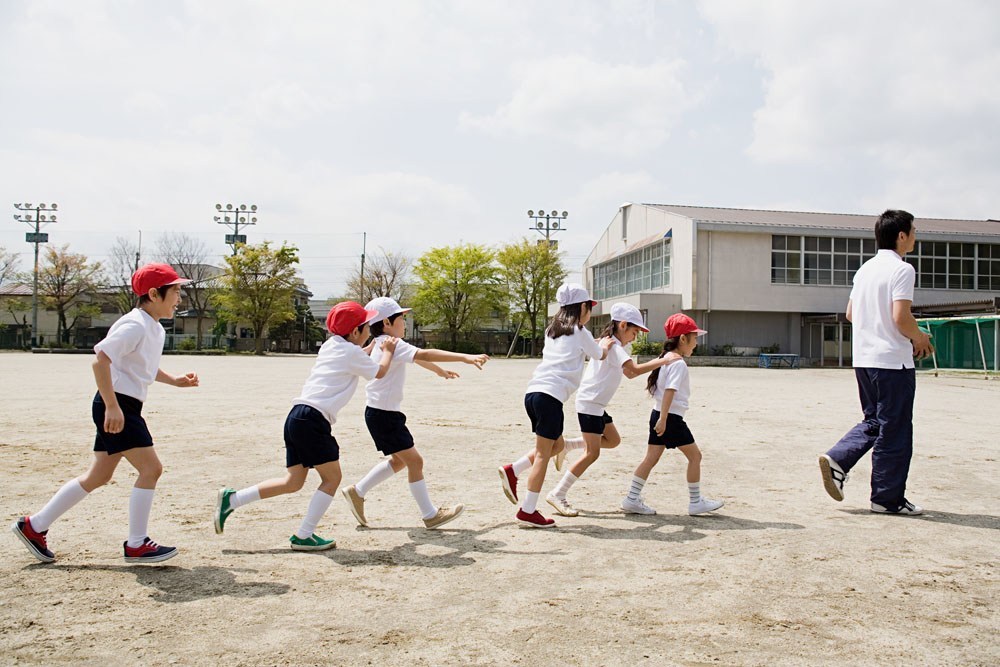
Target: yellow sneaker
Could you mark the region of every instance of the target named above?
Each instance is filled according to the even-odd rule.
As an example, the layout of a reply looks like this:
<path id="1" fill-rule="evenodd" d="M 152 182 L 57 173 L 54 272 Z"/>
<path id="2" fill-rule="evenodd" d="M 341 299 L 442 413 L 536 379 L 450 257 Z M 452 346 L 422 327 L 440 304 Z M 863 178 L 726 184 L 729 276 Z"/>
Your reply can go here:
<path id="1" fill-rule="evenodd" d="M 443 507 L 439 508 L 435 516 L 423 520 L 426 528 L 431 529 L 437 528 L 457 518 L 463 512 L 464 508 L 464 504 L 458 504 L 452 508 Z"/>

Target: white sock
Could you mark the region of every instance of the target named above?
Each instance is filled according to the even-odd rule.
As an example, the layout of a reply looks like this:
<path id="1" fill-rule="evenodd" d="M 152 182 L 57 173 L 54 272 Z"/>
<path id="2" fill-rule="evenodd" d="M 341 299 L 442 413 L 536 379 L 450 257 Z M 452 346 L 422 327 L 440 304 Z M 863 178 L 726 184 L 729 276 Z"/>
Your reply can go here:
<path id="1" fill-rule="evenodd" d="M 512 463 L 512 468 L 516 477 L 520 477 L 524 472 L 531 468 L 532 462 L 529 457 L 526 455 Z"/>
<path id="2" fill-rule="evenodd" d="M 698 502 L 701 498 L 700 486 L 700 482 L 690 483 L 689 481 L 688 485 L 689 491 L 689 502 L 694 503 Z"/>
<path id="3" fill-rule="evenodd" d="M 633 475 L 630 484 L 627 494 L 627 499 L 634 501 L 639 501 L 641 493 L 646 482 L 647 481 L 637 476 Z"/>
<path id="4" fill-rule="evenodd" d="M 420 480 L 409 484 L 410 491 L 417 503 L 422 514 L 422 519 L 428 519 L 434 517 L 437 513 L 438 509 L 434 505 L 430 499 L 425 480 Z"/>
<path id="5" fill-rule="evenodd" d="M 355 489 L 359 496 L 364 498 L 367 492 L 379 484 L 391 478 L 395 473 L 391 465 L 391 459 L 386 459 L 375 466 L 358 482 L 355 485 Z"/>
<path id="6" fill-rule="evenodd" d="M 552 492 L 552 494 L 560 498 L 566 499 L 565 498 L 572 485 L 579 479 L 567 470 Z"/>
<path id="7" fill-rule="evenodd" d="M 311 499 L 306 513 L 299 528 L 295 534 L 299 539 L 307 539 L 313 535 L 318 524 L 334 499 L 333 496 L 327 494 L 321 490 L 317 490 Z"/>
<path id="8" fill-rule="evenodd" d="M 565 448 L 566 452 L 581 449 L 585 449 L 586 445 L 584 440 L 582 437 L 566 438 L 564 436 Z"/>
<path id="9" fill-rule="evenodd" d="M 148 535 L 148 523 L 154 497 L 155 490 L 133 487 L 131 491 L 129 503 L 129 532 L 127 545 L 132 548 L 141 546 Z"/>
<path id="10" fill-rule="evenodd" d="M 84 490 L 77 479 L 73 479 L 60 488 L 44 507 L 37 513 L 29 517 L 32 528 L 38 532 L 45 532 L 53 522 L 87 496 L 88 492 Z"/>
<path id="11" fill-rule="evenodd" d="M 521 508 L 525 513 L 530 514 L 534 513 L 537 509 L 537 505 L 540 494 L 539 492 L 532 492 L 528 491 L 525 495 Z"/>
<path id="12" fill-rule="evenodd" d="M 229 500 L 231 509 L 236 509 L 261 499 L 261 497 L 257 486 L 253 486 L 241 490 L 230 496 Z"/>

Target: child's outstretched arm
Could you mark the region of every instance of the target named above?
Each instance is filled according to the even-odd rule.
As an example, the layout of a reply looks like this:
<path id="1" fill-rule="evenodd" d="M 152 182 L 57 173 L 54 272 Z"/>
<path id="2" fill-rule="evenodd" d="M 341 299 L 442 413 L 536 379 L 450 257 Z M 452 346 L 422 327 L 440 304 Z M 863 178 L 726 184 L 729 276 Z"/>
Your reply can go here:
<path id="1" fill-rule="evenodd" d="M 671 351 L 665 356 L 648 361 L 642 364 L 636 364 L 630 357 L 622 366 L 623 373 L 627 378 L 632 379 L 660 367 L 666 366 L 684 358 L 678 353 Z"/>
<path id="2" fill-rule="evenodd" d="M 483 366 L 490 358 L 487 354 L 474 355 L 459 353 L 436 349 L 421 349 L 416 354 L 415 361 L 439 362 L 459 362 L 474 365 L 481 370 Z"/>
<path id="3" fill-rule="evenodd" d="M 665 430 L 668 412 L 676 391 L 675 389 L 665 389 L 663 399 L 661 404 L 660 415 L 654 427 L 654 429 L 657 435 L 662 436 Z"/>
<path id="4" fill-rule="evenodd" d="M 452 379 L 460 377 L 456 372 L 444 369 L 432 362 L 415 359 L 414 363 L 428 370 L 445 379 Z"/>
<path id="5" fill-rule="evenodd" d="M 104 430 L 108 433 L 120 433 L 124 427 L 124 415 L 118 403 L 113 387 L 111 373 L 111 360 L 103 351 L 97 353 L 97 357 L 92 366 L 98 390 L 105 405 Z"/>
<path id="6" fill-rule="evenodd" d="M 375 377 L 377 379 L 384 377 L 388 371 L 391 363 L 393 354 L 399 339 L 391 337 L 388 337 L 382 340 L 382 356 L 379 363 L 379 369 Z"/>
<path id="7" fill-rule="evenodd" d="M 159 368 L 155 379 L 156 381 L 178 387 L 194 387 L 199 386 L 199 379 L 196 373 L 192 372 L 177 376 L 172 375 Z"/>

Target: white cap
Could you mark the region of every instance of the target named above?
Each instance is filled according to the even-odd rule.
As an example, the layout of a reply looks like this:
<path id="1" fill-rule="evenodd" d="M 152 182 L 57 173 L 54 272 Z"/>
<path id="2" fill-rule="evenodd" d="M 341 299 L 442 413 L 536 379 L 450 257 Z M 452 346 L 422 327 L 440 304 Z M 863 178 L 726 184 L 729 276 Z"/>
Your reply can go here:
<path id="1" fill-rule="evenodd" d="M 596 301 L 591 300 L 589 293 L 583 286 L 575 283 L 566 283 L 559 287 L 556 294 L 556 301 L 561 306 L 579 303 L 588 302 L 592 306 L 596 305 Z"/>
<path id="2" fill-rule="evenodd" d="M 643 331 L 648 333 L 649 329 L 644 324 L 641 312 L 633 305 L 625 303 L 616 303 L 611 306 L 610 315 L 612 320 L 618 322 L 625 322 L 635 325 Z"/>
<path id="3" fill-rule="evenodd" d="M 377 311 L 377 315 L 367 322 L 368 324 L 382 321 L 398 313 L 410 312 L 411 308 L 403 308 L 391 297 L 377 297 L 366 304 L 365 309 Z"/>

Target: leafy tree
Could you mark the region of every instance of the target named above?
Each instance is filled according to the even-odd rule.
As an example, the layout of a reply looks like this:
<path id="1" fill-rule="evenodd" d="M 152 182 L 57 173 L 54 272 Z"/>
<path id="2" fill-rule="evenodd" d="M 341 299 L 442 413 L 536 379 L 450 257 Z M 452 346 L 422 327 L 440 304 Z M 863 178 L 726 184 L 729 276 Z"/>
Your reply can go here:
<path id="1" fill-rule="evenodd" d="M 189 236 L 183 233 L 167 233 L 160 237 L 157 245 L 158 253 L 162 260 L 174 266 L 178 273 L 192 282 L 182 287 L 190 308 L 196 312 L 196 349 L 202 349 L 203 323 L 212 301 L 212 295 L 219 277 L 224 272 L 219 268 L 206 263 L 209 253 L 207 246 L 203 241 Z"/>
<path id="2" fill-rule="evenodd" d="M 12 280 L 16 277 L 19 258 L 17 254 L 12 252 L 8 252 L 4 247 L 0 246 L 0 288 L 4 283 Z"/>
<path id="3" fill-rule="evenodd" d="M 307 304 L 295 304 L 295 317 L 271 329 L 270 334 L 271 339 L 290 339 L 304 333 L 304 351 L 308 352 L 313 350 L 312 342 L 325 340 L 326 336 L 325 323 L 320 323 L 315 317 Z M 305 326 L 302 325 L 305 319 Z"/>
<path id="4" fill-rule="evenodd" d="M 57 339 L 63 343 L 69 343 L 70 332 L 74 329 L 79 319 L 83 317 L 90 317 L 100 312 L 98 307 L 92 299 L 96 295 L 102 270 L 100 262 L 91 263 L 85 255 L 70 252 L 68 244 L 57 247 L 47 246 L 43 265 L 39 269 L 39 296 L 46 307 L 56 309 L 58 317 Z M 84 300 L 88 295 L 91 299 Z M 67 321 L 71 315 L 72 321 Z"/>
<path id="5" fill-rule="evenodd" d="M 381 254 L 366 257 L 363 279 L 361 273 L 360 261 L 353 269 L 347 280 L 347 298 L 363 304 L 378 296 L 388 296 L 400 303 L 407 301 L 410 295 L 409 279 L 412 265 L 412 258 L 402 253 L 386 251 L 380 247 Z"/>
<path id="6" fill-rule="evenodd" d="M 225 258 L 229 271 L 220 278 L 223 288 L 217 292 L 213 301 L 222 312 L 223 317 L 232 321 L 248 321 L 255 332 L 255 353 L 262 356 L 264 352 L 264 335 L 269 327 L 276 326 L 294 317 L 293 297 L 295 289 L 299 282 L 296 275 L 296 266 L 299 261 L 297 247 L 284 245 L 279 248 L 271 248 L 269 242 L 257 245 L 240 245 L 236 254 Z"/>
<path id="7" fill-rule="evenodd" d="M 515 315 L 522 323 L 526 320 L 529 326 L 530 348 L 531 356 L 536 354 L 536 343 L 540 336 L 540 326 L 547 318 L 547 305 L 566 276 L 567 272 L 555 247 L 543 241 L 538 243 L 526 238 L 503 247 L 497 253 L 497 258 Z"/>
<path id="8" fill-rule="evenodd" d="M 131 285 L 131 276 L 137 267 L 139 251 L 139 245 L 124 237 L 118 236 L 109 253 L 109 260 L 105 273 L 105 279 L 107 286 L 113 290 L 113 303 L 118 311 L 124 315 L 131 311 L 137 301 Z"/>
<path id="9" fill-rule="evenodd" d="M 453 349 L 457 346 L 459 333 L 470 334 L 491 311 L 501 306 L 503 300 L 501 286 L 494 261 L 494 252 L 485 246 L 470 244 L 431 249 L 419 258 L 413 270 L 418 280 L 414 302 L 414 308 L 421 321 L 442 324 L 450 338 Z"/>

